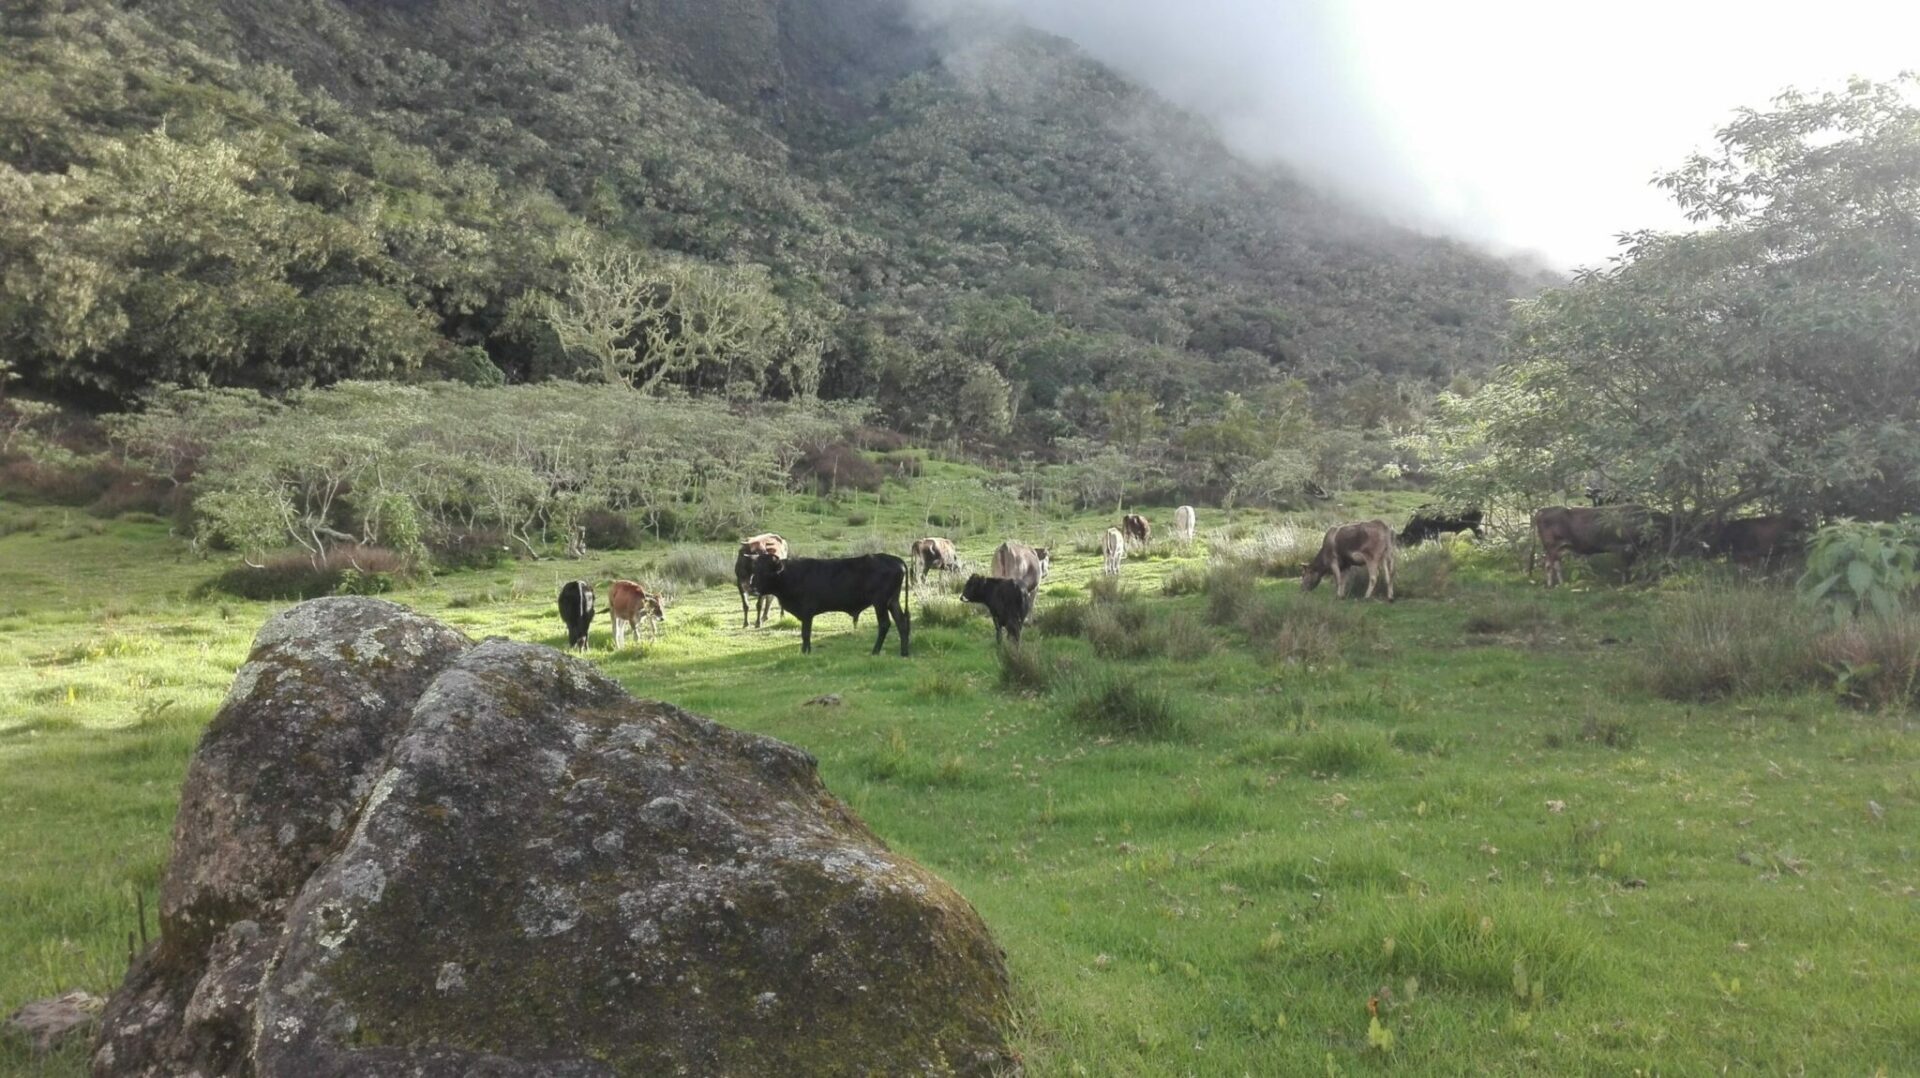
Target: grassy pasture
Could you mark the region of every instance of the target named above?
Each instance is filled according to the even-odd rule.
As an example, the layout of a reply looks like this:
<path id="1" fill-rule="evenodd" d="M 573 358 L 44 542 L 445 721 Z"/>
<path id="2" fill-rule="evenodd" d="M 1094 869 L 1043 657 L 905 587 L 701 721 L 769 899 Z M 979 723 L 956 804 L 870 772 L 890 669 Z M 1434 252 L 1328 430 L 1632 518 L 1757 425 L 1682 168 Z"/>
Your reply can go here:
<path id="1" fill-rule="evenodd" d="M 914 595 L 914 659 L 870 655 L 872 620 L 821 619 L 814 656 L 801 657 L 795 621 L 742 632 L 733 586 L 681 587 L 663 640 L 611 654 L 605 620 L 595 623 L 592 660 L 635 691 L 801 745 L 819 757 L 824 780 L 896 848 L 942 873 L 979 907 L 1007 951 L 1019 999 L 1018 1044 L 1034 1074 L 1561 1073 L 1920 1073 L 1920 748 L 1907 715 L 1854 711 L 1812 693 L 1682 705 L 1640 689 L 1659 587 L 1619 588 L 1588 569 L 1552 594 L 1527 585 L 1508 551 L 1459 548 L 1407 558 L 1399 604 L 1347 604 L 1272 577 L 1210 578 L 1207 551 L 1257 540 L 1266 517 L 1203 512 L 1199 544 L 1163 544 L 1126 562 L 1118 596 L 1089 601 L 1100 557 L 1076 550 L 1108 523 L 1106 514 L 1043 522 L 969 511 L 927 527 L 925 504 L 892 486 L 881 496 L 791 499 L 767 522 L 806 553 L 893 549 L 920 534 L 949 534 L 976 565 L 1009 533 L 1060 552 L 1039 604 L 1067 631 L 1027 635 L 1034 671 L 1004 690 L 987 619 L 944 598 L 938 577 Z M 160 526 L 13 506 L 0 512 L 0 755 L 0 1011 L 76 986 L 107 992 L 122 972 L 137 891 L 152 907 L 184 763 L 270 604 L 190 597 L 222 564 L 195 559 Z M 444 576 L 391 596 L 470 633 L 563 644 L 552 596 L 564 578 L 661 575 L 674 551 L 665 546 Z M 0 1073 L 82 1074 L 79 1051 L 36 1066 L 12 1044 L 0 1046 Z M 1385 496 L 1328 513 L 1403 519 L 1409 496 Z"/>

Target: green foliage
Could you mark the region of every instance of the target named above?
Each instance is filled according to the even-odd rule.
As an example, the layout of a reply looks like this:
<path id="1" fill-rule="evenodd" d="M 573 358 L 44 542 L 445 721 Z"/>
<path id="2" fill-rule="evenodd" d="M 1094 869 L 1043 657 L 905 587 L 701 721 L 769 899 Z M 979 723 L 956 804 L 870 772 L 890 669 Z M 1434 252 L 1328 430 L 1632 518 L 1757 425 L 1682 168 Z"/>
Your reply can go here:
<path id="1" fill-rule="evenodd" d="M 1912 392 L 1920 327 L 1920 264 L 1910 255 L 1920 190 L 1920 109 L 1912 75 L 1892 83 L 1855 82 L 1843 91 L 1818 95 L 1784 94 L 1769 111 L 1746 110 L 1720 132 L 1718 153 L 1696 156 L 1659 181 L 1702 230 L 1676 234 L 1636 233 L 1612 263 L 1520 305 L 1511 334 L 1513 367 L 1468 397 L 1442 395 L 1432 430 L 1413 446 L 1443 477 L 1450 494 L 1484 504 L 1501 496 L 1540 501 L 1596 475 L 1650 503 L 1712 516 L 1753 502 L 1812 518 L 1835 513 L 1884 518 L 1920 501 L 1920 396 Z"/>
<path id="2" fill-rule="evenodd" d="M 1756 586 L 1712 586 L 1687 590 L 1666 598 L 1634 673 L 1651 692 L 1674 699 L 1703 699 L 1726 695 L 1748 696 L 1788 691 L 1825 679 L 1817 647 L 1819 628 L 1790 593 L 1777 588 Z"/>
<path id="3" fill-rule="evenodd" d="M 1124 737 L 1161 738 L 1178 736 L 1185 729 L 1185 715 L 1165 689 L 1108 669 L 1084 674 L 1077 680 L 1067 707 L 1067 715 L 1072 721 L 1099 735 Z"/>
<path id="4" fill-rule="evenodd" d="M 716 18 L 608 9 L 587 20 L 557 4 L 473 3 L 455 35 L 425 10 L 393 5 L 76 1 L 8 10 L 0 55 L 0 343 L 33 389 L 125 401 L 158 382 L 287 390 L 346 379 L 457 380 L 477 387 L 571 375 L 744 399 L 873 398 L 894 424 L 936 436 L 1042 441 L 1079 434 L 1131 450 L 1151 433 L 1177 430 L 1230 395 L 1363 370 L 1435 383 L 1490 362 L 1518 273 L 1463 247 L 1370 223 L 1362 227 L 1286 173 L 1235 160 L 1206 127 L 1052 38 L 995 31 L 944 42 L 888 17 L 781 16 L 807 28 L 792 39 L 753 32 L 774 16 L 750 7 Z M 1248 461 L 1238 432 L 1178 455 L 1183 481 L 1224 482 Z M 915 62 L 939 46 L 967 57 L 951 65 Z M 1339 403 L 1362 427 L 1390 411 Z"/>
<path id="5" fill-rule="evenodd" d="M 1920 516 L 1908 516 L 1893 522 L 1859 522 L 1842 519 L 1819 529 L 1808 544 L 1806 570 L 1799 582 L 1805 598 L 1829 611 L 1835 619 L 1841 622 L 1868 612 L 1891 618 L 1920 584 Z"/>
<path id="6" fill-rule="evenodd" d="M 717 404 L 645 399 L 622 387 L 548 385 L 484 388 L 447 384 L 421 388 L 350 383 L 293 395 L 285 408 L 260 412 L 251 425 L 235 430 L 216 412 L 216 429 L 193 433 L 207 449 L 196 484 L 199 535 L 252 555 L 291 544 L 316 557 L 343 543 L 385 544 L 416 564 L 447 537 L 495 529 L 522 553 L 582 552 L 594 514 L 618 514 L 657 529 L 665 516 L 716 539 L 740 533 L 762 512 L 767 496 L 785 489 L 789 472 L 805 446 L 825 442 L 858 418 L 858 411 L 824 406 L 765 406 L 752 415 L 733 414 Z M 181 412 L 166 421 L 192 427 L 197 421 Z"/>

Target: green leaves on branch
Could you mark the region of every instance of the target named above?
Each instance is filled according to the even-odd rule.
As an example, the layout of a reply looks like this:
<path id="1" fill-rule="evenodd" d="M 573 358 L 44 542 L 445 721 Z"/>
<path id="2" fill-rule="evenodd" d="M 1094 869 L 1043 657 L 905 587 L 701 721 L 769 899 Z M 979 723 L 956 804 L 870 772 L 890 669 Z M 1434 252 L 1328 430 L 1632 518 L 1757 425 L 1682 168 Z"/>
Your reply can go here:
<path id="1" fill-rule="evenodd" d="M 1799 583 L 1803 596 L 1829 610 L 1838 622 L 1869 613 L 1891 618 L 1920 585 L 1920 516 L 1908 516 L 1896 522 L 1878 523 L 1841 520 L 1821 528 L 1809 543 L 1806 570 Z"/>

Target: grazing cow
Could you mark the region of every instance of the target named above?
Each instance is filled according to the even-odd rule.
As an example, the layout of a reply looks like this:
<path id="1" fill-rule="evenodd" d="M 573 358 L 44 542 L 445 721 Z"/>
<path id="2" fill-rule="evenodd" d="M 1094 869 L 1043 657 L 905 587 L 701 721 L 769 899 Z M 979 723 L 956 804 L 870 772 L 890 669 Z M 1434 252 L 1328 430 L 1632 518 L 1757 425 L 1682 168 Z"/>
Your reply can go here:
<path id="1" fill-rule="evenodd" d="M 997 548 L 992 560 L 991 573 L 993 577 L 1012 580 L 1021 586 L 1026 598 L 1024 618 L 1030 618 L 1038 585 L 1047 575 L 1050 558 L 1046 548 L 1033 548 L 1016 541 L 1005 541 Z"/>
<path id="2" fill-rule="evenodd" d="M 1122 524 L 1122 530 L 1129 543 L 1136 542 L 1144 547 L 1150 542 L 1152 528 L 1150 523 L 1144 516 L 1137 514 L 1128 514 L 1123 517 Z"/>
<path id="3" fill-rule="evenodd" d="M 960 563 L 951 540 L 939 537 L 927 537 L 915 541 L 910 548 L 910 564 L 918 566 L 921 579 L 934 570 L 949 572 L 959 570 Z"/>
<path id="4" fill-rule="evenodd" d="M 1109 527 L 1102 535 L 1103 570 L 1106 575 L 1116 575 L 1120 574 L 1124 553 L 1124 539 L 1120 531 L 1116 528 Z"/>
<path id="5" fill-rule="evenodd" d="M 1195 538 L 1196 516 L 1194 508 L 1189 505 L 1182 505 L 1176 509 L 1174 520 L 1174 537 L 1183 542 L 1190 542 Z"/>
<path id="6" fill-rule="evenodd" d="M 1709 554 L 1726 555 L 1731 561 L 1747 563 L 1771 561 L 1773 557 L 1799 545 L 1804 528 L 1801 521 L 1789 516 L 1774 514 L 1723 521 L 1712 528 L 1707 543 Z"/>
<path id="7" fill-rule="evenodd" d="M 639 583 L 624 579 L 615 581 L 610 587 L 610 601 L 609 612 L 612 619 L 614 649 L 621 648 L 623 641 L 623 628 L 629 628 L 637 641 L 644 627 L 658 631 L 663 629 L 666 604 L 665 596 L 658 592 L 649 592 Z"/>
<path id="8" fill-rule="evenodd" d="M 1666 514 L 1653 512 L 1635 503 L 1600 507 L 1576 507 L 1552 506 L 1539 509 L 1533 515 L 1534 531 L 1546 561 L 1546 586 L 1551 587 L 1565 581 L 1560 559 L 1568 552 L 1584 556 L 1605 553 L 1619 553 L 1630 562 L 1643 552 L 1661 549 L 1669 545 L 1674 537 L 1672 519 Z"/>
<path id="9" fill-rule="evenodd" d="M 1396 538 L 1401 546 L 1413 546 L 1447 533 L 1471 532 L 1476 539 L 1484 539 L 1483 523 L 1484 513 L 1479 506 L 1452 508 L 1429 502 L 1417 508 L 1406 526 Z"/>
<path id="10" fill-rule="evenodd" d="M 748 593 L 756 557 L 764 553 L 782 561 L 790 555 L 788 543 L 776 533 L 764 533 L 742 540 L 737 554 L 735 566 L 736 585 L 740 595 L 744 629 L 748 624 Z M 762 593 L 756 604 L 753 625 L 757 628 L 763 624 L 770 598 Z"/>
<path id="11" fill-rule="evenodd" d="M 1307 566 L 1302 576 L 1302 590 L 1311 591 L 1329 574 L 1336 580 L 1336 597 L 1345 597 L 1345 570 L 1363 566 L 1367 573 L 1366 599 L 1373 596 L 1378 579 L 1384 575 L 1388 601 L 1394 600 L 1393 570 L 1394 566 L 1393 534 L 1384 521 L 1375 520 L 1340 525 L 1326 530 L 1320 551 Z"/>
<path id="12" fill-rule="evenodd" d="M 870 608 L 875 609 L 880 627 L 872 653 L 879 654 L 893 620 L 899 624 L 900 655 L 910 655 L 910 617 L 904 602 L 908 565 L 895 555 L 871 554 L 841 558 L 780 558 L 766 552 L 755 557 L 750 586 L 754 595 L 776 597 L 784 610 L 800 620 L 803 654 L 810 653 L 813 618 L 822 613 L 835 612 L 851 614 L 856 624 L 861 613 Z"/>
<path id="13" fill-rule="evenodd" d="M 592 584 L 584 580 L 573 580 L 563 585 L 559 594 L 558 604 L 560 614 L 567 628 L 570 649 L 583 652 L 587 649 L 589 629 L 595 615 L 596 598 Z"/>
<path id="14" fill-rule="evenodd" d="M 1028 604 L 1027 594 L 1017 581 L 974 574 L 968 578 L 961 593 L 964 601 L 984 605 L 992 617 L 996 631 L 996 646 L 1001 643 L 1003 634 L 1010 634 L 1015 644 L 1019 643 Z"/>

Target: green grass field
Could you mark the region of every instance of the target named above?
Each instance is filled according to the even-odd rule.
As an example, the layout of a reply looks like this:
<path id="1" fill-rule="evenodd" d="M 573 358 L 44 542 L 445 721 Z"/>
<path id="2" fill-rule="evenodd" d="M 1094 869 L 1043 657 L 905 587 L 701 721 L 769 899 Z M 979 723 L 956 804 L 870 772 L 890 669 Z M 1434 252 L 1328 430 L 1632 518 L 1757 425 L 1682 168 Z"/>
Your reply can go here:
<path id="1" fill-rule="evenodd" d="M 1027 635 L 1050 690 L 1002 690 L 990 623 L 927 588 L 914 597 L 914 657 L 869 656 L 873 622 L 823 617 L 810 658 L 800 655 L 795 621 L 743 632 L 731 584 L 678 594 L 663 641 L 612 654 L 605 620 L 595 624 L 593 661 L 634 691 L 803 746 L 819 758 L 823 779 L 894 846 L 945 876 L 978 906 L 1007 952 L 1018 996 L 1017 1044 L 1035 1075 L 1454 1073 L 1920 1073 L 1920 754 L 1908 715 L 1853 711 L 1817 694 L 1697 705 L 1658 700 L 1634 687 L 1661 588 L 1619 586 L 1586 568 L 1551 595 L 1529 584 L 1510 553 L 1461 548 L 1408 560 L 1402 601 L 1334 608 L 1329 586 L 1305 596 L 1290 579 L 1197 591 L 1210 549 L 1228 544 L 1223 515 L 1203 513 L 1201 543 L 1129 560 L 1121 579 L 1162 637 Z M 77 986 L 107 993 L 123 971 L 138 892 L 152 909 L 186 759 L 261 621 L 283 605 L 188 597 L 227 564 L 195 559 L 160 526 L 14 506 L 0 509 L 0 734 L 0 1011 Z M 977 564 L 1005 534 L 1059 550 L 1040 613 L 1085 599 L 1100 557 L 1073 549 L 1107 524 L 1105 515 L 1041 523 L 969 513 L 927 529 L 924 505 L 892 488 L 887 498 L 793 499 L 768 522 L 805 554 L 903 547 L 919 533 L 951 534 Z M 477 635 L 562 643 L 552 597 L 564 578 L 657 575 L 669 548 L 444 576 L 390 596 Z M 0 1048 L 0 1072 L 82 1074 L 81 1050 L 35 1065 L 12 1043 Z M 1143 723 L 1085 698 L 1118 686 L 1149 698 Z M 1341 515 L 1403 514 L 1410 495 L 1351 505 Z M 843 706 L 805 706 L 831 692 Z"/>

